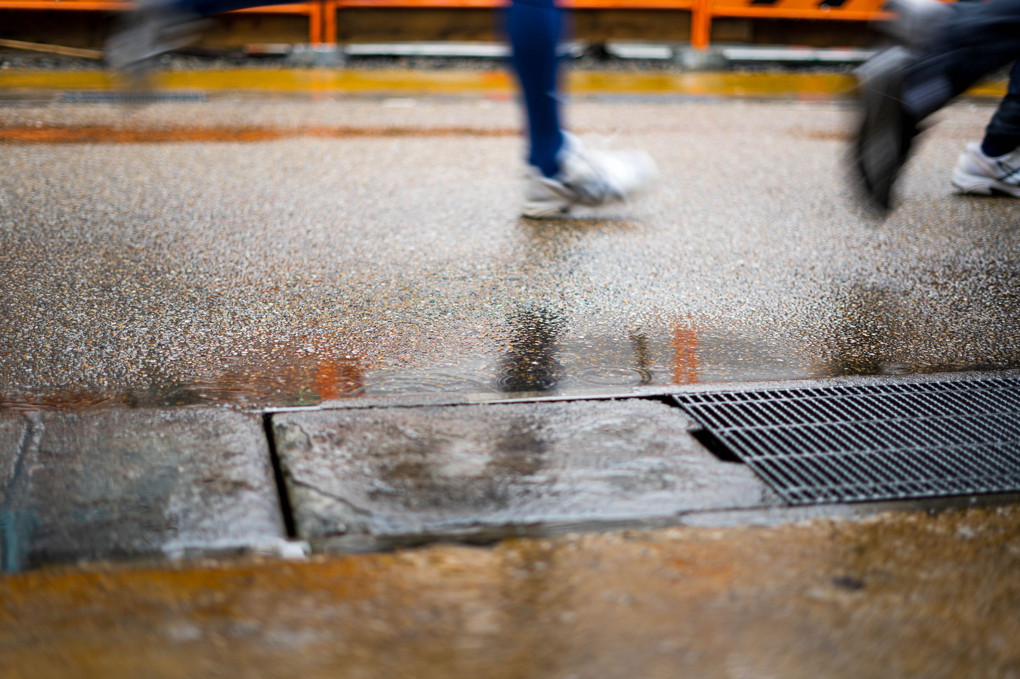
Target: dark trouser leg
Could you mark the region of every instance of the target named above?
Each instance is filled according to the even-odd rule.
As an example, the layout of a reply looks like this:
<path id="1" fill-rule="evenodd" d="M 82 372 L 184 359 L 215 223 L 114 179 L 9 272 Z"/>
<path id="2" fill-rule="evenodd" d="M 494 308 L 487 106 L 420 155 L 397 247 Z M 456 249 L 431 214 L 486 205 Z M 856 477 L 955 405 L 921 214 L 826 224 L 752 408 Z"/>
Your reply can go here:
<path id="1" fill-rule="evenodd" d="M 904 82 L 903 97 L 905 105 L 914 118 L 919 121 L 936 111 L 988 74 L 1016 60 L 1020 55 L 1020 0 L 992 0 L 988 2 L 955 4 L 950 18 L 943 23 L 932 45 L 909 69 Z"/>
<path id="2" fill-rule="evenodd" d="M 1020 146 L 1020 60 L 1011 69 L 1008 91 L 986 129 L 985 137 L 982 143 L 982 149 L 986 155 L 993 157 L 1001 156 L 1011 152 Z"/>
<path id="3" fill-rule="evenodd" d="M 564 144 L 560 118 L 559 83 L 559 64 L 556 51 L 562 30 L 562 12 L 555 5 L 553 0 L 513 0 L 507 14 L 507 26 L 512 52 L 512 65 L 522 90 L 527 119 L 529 142 L 528 162 L 547 176 L 553 176 L 559 171 L 557 155 Z"/>

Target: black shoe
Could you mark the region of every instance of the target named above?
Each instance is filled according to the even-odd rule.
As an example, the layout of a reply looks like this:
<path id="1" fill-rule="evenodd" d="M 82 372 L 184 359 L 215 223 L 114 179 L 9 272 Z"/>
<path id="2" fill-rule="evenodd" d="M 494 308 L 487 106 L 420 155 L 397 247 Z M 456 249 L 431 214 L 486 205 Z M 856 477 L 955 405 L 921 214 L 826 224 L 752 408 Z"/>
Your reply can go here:
<path id="1" fill-rule="evenodd" d="M 917 128 L 915 122 L 903 105 L 902 94 L 905 69 L 914 57 L 906 50 L 898 46 L 877 54 L 857 70 L 861 117 L 853 151 L 853 166 L 859 178 L 865 201 L 884 216 L 891 208 L 893 187 L 900 169 L 907 159 Z"/>

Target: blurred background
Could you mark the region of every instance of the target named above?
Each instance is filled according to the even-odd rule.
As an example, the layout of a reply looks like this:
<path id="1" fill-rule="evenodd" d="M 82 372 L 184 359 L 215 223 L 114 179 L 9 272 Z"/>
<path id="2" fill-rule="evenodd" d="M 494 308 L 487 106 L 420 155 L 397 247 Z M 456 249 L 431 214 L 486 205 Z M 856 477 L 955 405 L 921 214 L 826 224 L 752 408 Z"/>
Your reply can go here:
<path id="1" fill-rule="evenodd" d="M 566 48 L 571 58 L 600 64 L 641 62 L 642 66 L 689 67 L 735 64 L 843 65 L 861 61 L 882 41 L 873 24 L 885 18 L 881 0 L 574 0 L 562 4 L 570 9 L 571 41 Z M 163 59 L 220 60 L 283 60 L 331 66 L 349 60 L 397 58 L 405 64 L 422 59 L 485 59 L 502 57 L 501 0 L 320 0 L 255 8 L 216 15 L 188 46 Z M 9 65 L 25 59 L 39 60 L 40 56 L 101 62 L 104 44 L 132 3 L 122 0 L 0 0 L 0 60 Z"/>

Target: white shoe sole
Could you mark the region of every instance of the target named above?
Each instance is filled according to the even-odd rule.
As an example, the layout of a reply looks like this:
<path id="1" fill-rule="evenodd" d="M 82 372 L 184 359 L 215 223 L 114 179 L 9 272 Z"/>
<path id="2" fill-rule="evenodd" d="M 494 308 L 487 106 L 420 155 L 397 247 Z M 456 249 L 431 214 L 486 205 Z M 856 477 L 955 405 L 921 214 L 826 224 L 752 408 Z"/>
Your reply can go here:
<path id="1" fill-rule="evenodd" d="M 533 219 L 554 218 L 561 217 L 569 213 L 571 205 L 565 201 L 561 200 L 552 200 L 548 201 L 529 201 L 524 204 L 521 209 L 522 216 Z"/>
<path id="2" fill-rule="evenodd" d="M 990 177 L 970 174 L 958 168 L 953 171 L 952 183 L 961 193 L 990 196 L 996 193 L 1008 195 L 1014 197 L 1020 197 L 1020 185 L 1005 184 Z"/>
<path id="3" fill-rule="evenodd" d="M 532 184 L 526 194 L 525 200 L 521 208 L 521 216 L 537 219 L 562 217 L 576 203 L 561 184 L 553 180 L 534 177 L 530 180 Z"/>

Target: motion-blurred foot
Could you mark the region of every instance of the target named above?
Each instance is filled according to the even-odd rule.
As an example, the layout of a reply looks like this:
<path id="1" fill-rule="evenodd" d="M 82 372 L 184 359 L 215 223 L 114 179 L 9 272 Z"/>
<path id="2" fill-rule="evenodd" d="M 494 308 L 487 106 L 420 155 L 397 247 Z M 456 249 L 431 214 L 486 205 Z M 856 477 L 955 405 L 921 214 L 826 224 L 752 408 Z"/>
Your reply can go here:
<path id="1" fill-rule="evenodd" d="M 909 154 L 913 139 L 917 132 L 916 123 L 903 104 L 902 94 L 905 69 L 914 57 L 902 47 L 896 47 L 877 54 L 857 70 L 860 113 L 860 121 L 853 149 L 853 163 L 866 203 L 883 215 L 892 207 L 893 188 L 898 175 Z"/>
<path id="2" fill-rule="evenodd" d="M 574 206 L 597 207 L 626 201 L 641 193 L 653 184 L 658 174 L 656 164 L 646 152 L 629 150 L 614 151 L 589 149 L 576 137 L 568 134 L 560 159 L 561 171 L 553 178 L 545 177 L 535 168 L 531 168 L 526 183 L 522 214 L 527 217 L 540 218 L 563 216 Z"/>
<path id="3" fill-rule="evenodd" d="M 157 56 L 184 46 L 194 41 L 199 29 L 199 21 L 174 7 L 171 3 L 142 0 L 137 7 L 124 17 L 120 27 L 108 40 L 105 49 L 107 63 L 112 69 L 128 78 L 131 85 L 137 87 L 147 87 L 152 64 Z"/>

